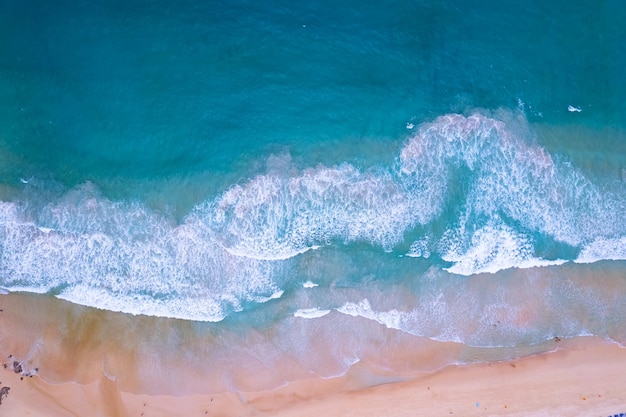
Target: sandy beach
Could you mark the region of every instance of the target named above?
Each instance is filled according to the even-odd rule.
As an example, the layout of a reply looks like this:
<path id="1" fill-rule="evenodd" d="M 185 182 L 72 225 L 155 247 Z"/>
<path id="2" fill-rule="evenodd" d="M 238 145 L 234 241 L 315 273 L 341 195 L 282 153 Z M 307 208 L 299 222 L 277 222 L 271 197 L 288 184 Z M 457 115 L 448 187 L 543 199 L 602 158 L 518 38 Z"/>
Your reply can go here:
<path id="1" fill-rule="evenodd" d="M 554 341 L 554 351 L 508 361 L 447 366 L 435 372 L 397 378 L 395 382 L 363 386 L 375 371 L 360 363 L 353 366 L 346 375 L 335 378 L 315 378 L 301 379 L 271 390 L 229 392 L 181 393 L 174 395 L 155 394 L 142 383 L 131 364 L 136 362 L 137 351 L 109 346 L 94 328 L 88 336 L 94 340 L 86 344 L 84 335 L 79 338 L 83 346 L 59 355 L 33 353 L 33 339 L 40 346 L 64 345 L 66 350 L 70 349 L 66 342 L 59 343 L 57 332 L 49 328 L 49 322 L 36 309 L 25 322 L 26 313 L 17 307 L 29 308 L 29 300 L 41 300 L 42 296 L 11 295 L 1 296 L 1 352 L 4 358 L 0 389 L 2 394 L 1 415 L 66 417 L 71 416 L 247 416 L 440 416 L 444 415 L 485 416 L 496 415 L 529 416 L 564 415 L 573 416 L 608 416 L 626 412 L 626 376 L 622 364 L 626 363 L 626 349 L 600 338 L 588 337 Z M 188 372 L 188 382 L 195 387 L 209 386 L 212 376 Z M 165 377 L 181 372 L 174 359 L 169 363 L 162 363 L 160 369 Z M 104 360 L 126 370 L 123 378 L 111 375 L 105 369 Z M 49 308 L 59 308 L 60 301 L 51 299 Z M 410 358 L 413 352 L 404 352 Z M 389 382 L 395 379 L 387 374 Z"/>

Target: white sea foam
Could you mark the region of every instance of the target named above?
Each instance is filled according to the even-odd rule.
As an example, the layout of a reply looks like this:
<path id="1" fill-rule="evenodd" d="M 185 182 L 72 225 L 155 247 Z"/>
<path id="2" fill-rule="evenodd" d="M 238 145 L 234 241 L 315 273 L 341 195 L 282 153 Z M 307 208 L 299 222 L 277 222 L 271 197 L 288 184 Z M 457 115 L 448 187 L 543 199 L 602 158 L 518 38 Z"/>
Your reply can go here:
<path id="1" fill-rule="evenodd" d="M 98 195 L 90 184 L 67 192 L 59 201 L 46 205 L 34 220 L 15 203 L 0 202 L 1 285 L 11 291 L 26 290 L 33 292 L 60 292 L 60 297 L 82 304 L 132 313 L 212 321 L 230 311 L 240 310 L 242 302 L 264 302 L 280 296 L 283 292 L 274 282 L 281 265 L 232 255 L 223 249 L 203 220 L 191 217 L 179 226 L 138 204 L 124 204 L 110 201 Z M 55 230 L 49 232 L 40 228 Z"/>
<path id="2" fill-rule="evenodd" d="M 406 195 L 398 182 L 385 172 L 364 173 L 347 163 L 335 168 L 322 167 L 306 170 L 296 177 L 283 178 L 277 175 L 260 175 L 243 186 L 235 186 L 222 195 L 215 206 L 206 205 L 196 208 L 202 217 L 211 213 L 223 244 L 231 253 L 258 259 L 287 259 L 336 239 L 347 242 L 362 240 L 372 242 L 389 250 L 402 239 L 402 234 L 413 222 L 412 208 L 406 200 Z"/>
<path id="3" fill-rule="evenodd" d="M 307 319 L 313 319 L 323 317 L 330 313 L 331 310 L 315 308 L 308 308 L 306 309 L 299 309 L 293 313 L 294 317 L 302 318 Z"/>
<path id="4" fill-rule="evenodd" d="M 501 223 L 496 225 L 488 225 L 475 231 L 469 239 L 469 247 L 464 251 L 463 244 L 468 240 L 463 236 L 453 234 L 443 239 L 442 244 L 448 248 L 448 252 L 443 252 L 442 259 L 455 264 L 451 267 L 446 268 L 449 272 L 462 275 L 469 275 L 486 272 L 493 273 L 503 269 L 512 268 L 525 268 L 563 264 L 564 260 L 549 261 L 535 257 L 533 245 L 528 238 L 516 232 L 510 227 Z"/>
<path id="5" fill-rule="evenodd" d="M 406 255 L 429 257 L 433 248 L 439 248 L 444 259 L 455 263 L 450 270 L 460 273 L 494 272 L 501 269 L 555 264 L 562 261 L 547 261 L 534 256 L 533 242 L 500 220 L 500 214 L 533 233 L 538 233 L 573 246 L 614 232 L 616 223 L 626 232 L 626 228 L 614 203 L 604 198 L 601 191 L 567 163 L 559 163 L 543 148 L 532 144 L 527 123 L 522 116 L 505 115 L 506 122 L 478 114 L 467 117 L 451 114 L 421 126 L 400 152 L 398 172 L 379 170 L 362 171 L 347 163 L 337 167 L 319 167 L 302 171 L 288 178 L 276 173 L 260 175 L 245 184 L 235 186 L 222 195 L 215 203 L 201 205 L 196 209 L 200 216 L 212 217 L 219 241 L 230 254 L 262 260 L 283 260 L 299 255 L 314 247 L 335 242 L 367 241 L 389 251 L 402 240 L 404 233 L 417 225 L 425 225 L 440 216 L 448 203 L 450 183 L 465 182 L 465 212 L 459 214 L 458 223 L 473 224 L 474 232 L 450 229 L 445 236 L 423 238 L 414 242 Z M 476 219 L 487 219 L 486 223 L 476 224 Z M 457 249 L 449 250 L 444 247 L 451 244 Z"/>
<path id="6" fill-rule="evenodd" d="M 423 238 L 412 243 L 409 249 L 405 256 L 414 257 L 418 257 L 429 258 L 431 254 L 431 251 L 429 247 L 431 242 L 429 238 Z"/>
<path id="7" fill-rule="evenodd" d="M 263 303 L 271 300 L 280 299 L 284 293 L 284 291 L 282 290 L 278 290 L 269 296 L 258 296 L 250 298 L 254 301 L 259 303 Z"/>
<path id="8" fill-rule="evenodd" d="M 499 119 L 477 114 L 467 117 L 452 114 L 414 128 L 394 167 L 358 168 L 348 163 L 332 167 L 320 166 L 302 170 L 278 168 L 234 186 L 215 199 L 200 204 L 179 224 L 139 203 L 110 201 L 91 184 L 81 185 L 40 207 L 28 201 L 0 202 L 0 285 L 8 290 L 51 291 L 76 302 L 136 313 L 211 320 L 242 308 L 244 302 L 265 302 L 282 295 L 283 261 L 321 246 L 366 242 L 390 252 L 410 236 L 414 239 L 406 255 L 437 259 L 433 252 L 451 264 L 449 272 L 467 275 L 516 267 L 525 268 L 563 262 L 538 258 L 535 248 L 537 235 L 581 250 L 576 262 L 626 258 L 626 196 L 605 192 L 568 163 L 553 156 L 533 142 L 524 116 L 506 115 Z M 372 312 L 364 305 L 344 306 L 342 312 L 359 311 L 361 315 L 393 326 L 398 315 Z M 219 305 L 205 310 L 179 306 L 180 301 Z M 129 303 L 126 308 L 113 302 L 119 296 Z M 415 238 L 415 231 L 423 228 L 428 234 Z M 433 232 L 444 222 L 449 230 Z"/>
<path id="9" fill-rule="evenodd" d="M 223 300 L 216 300 L 208 298 L 200 300 L 194 297 L 167 299 L 158 299 L 145 295 L 135 294 L 113 293 L 106 290 L 83 285 L 76 285 L 63 290 L 57 297 L 77 304 L 136 315 L 144 315 L 202 321 L 217 322 L 222 320 L 228 312 L 224 307 Z"/>
<path id="10" fill-rule="evenodd" d="M 342 306 L 335 309 L 339 312 L 354 317 L 361 317 L 378 322 L 388 328 L 393 329 L 401 330 L 402 313 L 394 309 L 389 311 L 381 312 L 374 311 L 371 307 L 369 300 L 363 299 L 361 302 L 355 303 L 347 302 Z"/>
<path id="11" fill-rule="evenodd" d="M 619 238 L 600 238 L 586 245 L 581 251 L 579 255 L 574 261 L 578 263 L 591 263 L 603 260 L 626 260 L 626 236 Z"/>
<path id="12" fill-rule="evenodd" d="M 8 294 L 12 292 L 24 292 L 36 294 L 44 294 L 48 292 L 48 288 L 44 287 L 37 286 L 17 285 L 12 285 L 6 288 L 3 287 L 0 289 L 0 293 L 4 294 Z"/>
<path id="13" fill-rule="evenodd" d="M 442 207 L 446 202 L 448 184 L 455 181 L 465 182 L 464 212 L 459 213 L 457 228 L 448 230 L 439 245 L 443 258 L 456 263 L 449 270 L 460 273 L 493 272 L 501 269 L 554 264 L 562 261 L 547 261 L 533 257 L 533 242 L 501 220 L 501 215 L 528 231 L 545 235 L 574 247 L 605 236 L 626 235 L 624 197 L 604 193 L 567 162 L 557 162 L 545 149 L 531 144 L 526 121 L 522 118 L 508 118 L 506 122 L 476 114 L 468 117 L 457 115 L 447 115 L 421 126 L 400 153 L 400 171 L 407 181 L 412 181 L 430 195 L 433 207 Z M 427 248 L 422 241 L 417 241 L 408 255 L 417 255 Z"/>
<path id="14" fill-rule="evenodd" d="M 449 305 L 441 293 L 434 296 L 428 293 L 423 295 L 417 302 L 418 306 L 409 311 L 400 311 L 396 309 L 385 311 L 377 311 L 372 308 L 368 299 L 364 299 L 357 303 L 348 302 L 335 310 L 349 316 L 369 319 L 390 329 L 399 330 L 406 333 L 426 337 L 438 341 L 444 341 L 465 342 L 459 321 L 455 316 L 456 305 Z"/>

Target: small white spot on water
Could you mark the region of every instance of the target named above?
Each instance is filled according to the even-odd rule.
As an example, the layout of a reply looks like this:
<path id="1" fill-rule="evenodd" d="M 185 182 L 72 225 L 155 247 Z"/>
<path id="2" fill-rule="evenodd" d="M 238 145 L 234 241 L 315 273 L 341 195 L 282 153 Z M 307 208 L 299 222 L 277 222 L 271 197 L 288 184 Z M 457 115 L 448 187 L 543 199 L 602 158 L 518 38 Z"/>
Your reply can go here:
<path id="1" fill-rule="evenodd" d="M 294 312 L 294 317 L 307 319 L 311 319 L 320 318 L 330 313 L 330 310 L 315 308 L 310 308 L 306 309 L 300 309 Z"/>

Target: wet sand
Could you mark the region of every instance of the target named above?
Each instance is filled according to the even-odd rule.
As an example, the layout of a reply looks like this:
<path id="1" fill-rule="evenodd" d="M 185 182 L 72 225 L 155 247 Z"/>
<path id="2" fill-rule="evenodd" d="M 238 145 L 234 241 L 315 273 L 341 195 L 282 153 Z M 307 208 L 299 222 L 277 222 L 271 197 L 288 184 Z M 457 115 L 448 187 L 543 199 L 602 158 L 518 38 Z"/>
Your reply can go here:
<path id="1" fill-rule="evenodd" d="M 214 381 L 220 373 L 219 363 L 213 373 L 195 372 L 182 366 L 180 358 L 172 356 L 170 361 L 163 361 L 149 374 L 177 380 L 182 374 L 187 383 L 177 390 L 147 384 L 139 358 L 145 350 L 135 350 L 132 343 L 119 346 L 119 340 L 107 341 L 97 329 L 97 321 L 90 314 L 100 317 L 103 313 L 82 309 L 76 318 L 76 309 L 59 301 L 40 296 L 12 295 L 0 296 L 0 350 L 5 368 L 0 370 L 0 389 L 8 387 L 0 405 L 0 415 L 23 416 L 35 415 L 55 417 L 68 416 L 280 416 L 437 416 L 448 415 L 479 416 L 500 415 L 527 416 L 566 415 L 570 416 L 611 415 L 626 412 L 626 373 L 623 366 L 626 361 L 626 349 L 600 338 L 586 337 L 554 341 L 554 351 L 509 361 L 447 366 L 434 372 L 405 375 L 385 375 L 363 363 L 355 364 L 347 375 L 334 378 L 321 378 L 311 375 L 273 389 L 230 392 Z M 128 327 L 128 322 L 110 317 L 124 317 L 131 322 L 145 320 L 140 317 L 118 316 L 104 316 L 114 328 Z M 70 324 L 70 330 L 82 335 L 72 345 L 61 330 Z M 291 363 L 286 357 L 284 369 L 275 372 L 289 375 Z M 63 313 L 51 319 L 49 308 Z M 238 376 L 255 380 L 260 376 L 251 374 Z M 86 321 L 81 331 L 74 320 Z M 408 350 L 402 356 L 409 358 L 414 354 Z M 33 309 L 32 302 L 42 307 Z"/>

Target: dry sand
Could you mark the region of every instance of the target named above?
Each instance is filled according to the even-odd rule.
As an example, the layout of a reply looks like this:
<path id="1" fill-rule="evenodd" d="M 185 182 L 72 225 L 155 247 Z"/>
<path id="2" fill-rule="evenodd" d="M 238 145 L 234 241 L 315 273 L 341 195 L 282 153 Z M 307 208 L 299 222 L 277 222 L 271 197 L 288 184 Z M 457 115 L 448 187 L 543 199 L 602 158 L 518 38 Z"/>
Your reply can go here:
<path id="1" fill-rule="evenodd" d="M 301 380 L 270 391 L 236 393 L 232 392 L 173 396 L 142 394 L 139 386 L 132 387 L 128 380 L 122 384 L 102 373 L 94 379 L 95 364 L 82 362 L 89 356 L 82 355 L 73 363 L 66 360 L 56 363 L 51 359 L 39 362 L 38 366 L 55 369 L 54 375 L 63 375 L 63 367 L 73 366 L 64 374 L 84 376 L 82 382 L 51 383 L 45 379 L 45 373 L 29 375 L 35 369 L 26 362 L 22 373 L 16 372 L 8 349 L 20 348 L 15 344 L 0 343 L 0 349 L 6 369 L 0 369 L 1 416 L 47 416 L 52 417 L 81 416 L 125 417 L 136 416 L 313 416 L 488 416 L 499 415 L 522 416 L 607 416 L 626 412 L 626 349 L 602 339 L 590 337 L 555 342 L 556 351 L 505 362 L 450 366 L 430 374 L 417 375 L 408 380 L 358 389 L 354 389 L 361 374 L 369 371 L 357 363 L 349 374 L 339 378 Z M 20 321 L 6 312 L 0 312 L 0 319 L 3 341 L 11 340 L 12 322 Z M 203 375 L 190 375 L 197 386 L 203 386 Z M 118 358 L 120 363 L 130 363 L 134 358 Z M 163 373 L 171 372 L 167 364 L 162 364 Z M 89 372 L 75 372 L 83 365 Z M 56 337 L 53 331 L 42 337 Z M 122 349 L 117 355 L 127 354 Z M 53 343 L 44 339 L 42 343 Z"/>

